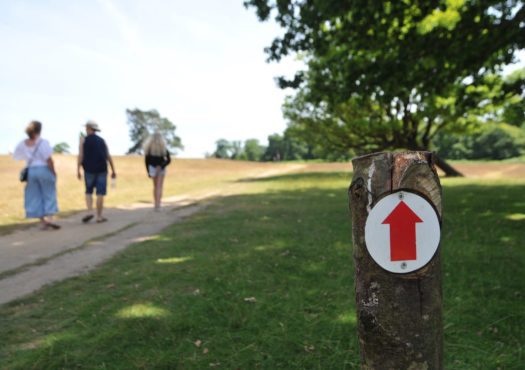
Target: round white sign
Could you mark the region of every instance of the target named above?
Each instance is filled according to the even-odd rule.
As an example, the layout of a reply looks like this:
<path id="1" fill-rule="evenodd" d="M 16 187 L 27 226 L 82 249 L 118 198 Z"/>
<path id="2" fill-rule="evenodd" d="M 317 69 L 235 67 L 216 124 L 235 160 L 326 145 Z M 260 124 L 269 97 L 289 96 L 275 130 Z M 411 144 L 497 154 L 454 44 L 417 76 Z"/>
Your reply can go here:
<path id="1" fill-rule="evenodd" d="M 371 209 L 365 224 L 365 240 L 367 249 L 374 261 L 386 270 L 395 273 L 408 273 L 420 269 L 431 260 L 438 248 L 440 239 L 440 225 L 438 216 L 430 203 L 422 197 L 414 193 L 405 191 L 400 191 L 384 197 Z"/>

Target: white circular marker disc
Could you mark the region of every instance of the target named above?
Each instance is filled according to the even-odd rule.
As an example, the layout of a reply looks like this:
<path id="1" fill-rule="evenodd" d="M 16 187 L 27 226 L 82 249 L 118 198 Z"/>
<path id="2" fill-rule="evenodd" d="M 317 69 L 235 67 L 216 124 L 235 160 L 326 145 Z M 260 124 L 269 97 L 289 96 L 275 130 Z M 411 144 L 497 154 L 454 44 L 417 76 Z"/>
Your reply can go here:
<path id="1" fill-rule="evenodd" d="M 400 191 L 384 197 L 371 209 L 365 224 L 365 241 L 368 252 L 377 264 L 386 270 L 395 273 L 410 273 L 423 267 L 435 256 L 440 240 L 440 225 L 438 216 L 430 203 L 424 198 L 414 193 L 405 191 Z"/>

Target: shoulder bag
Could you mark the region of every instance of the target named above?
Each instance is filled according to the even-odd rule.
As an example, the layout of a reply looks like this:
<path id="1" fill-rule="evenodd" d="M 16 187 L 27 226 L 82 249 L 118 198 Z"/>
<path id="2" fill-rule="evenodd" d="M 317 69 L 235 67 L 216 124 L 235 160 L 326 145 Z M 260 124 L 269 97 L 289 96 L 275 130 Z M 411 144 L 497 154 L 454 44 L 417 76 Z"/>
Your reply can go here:
<path id="1" fill-rule="evenodd" d="M 40 145 L 42 141 L 42 139 L 40 139 L 35 148 L 28 162 L 26 167 L 22 169 L 19 175 L 19 180 L 22 182 L 27 182 L 28 178 L 29 167 L 31 164 Z"/>

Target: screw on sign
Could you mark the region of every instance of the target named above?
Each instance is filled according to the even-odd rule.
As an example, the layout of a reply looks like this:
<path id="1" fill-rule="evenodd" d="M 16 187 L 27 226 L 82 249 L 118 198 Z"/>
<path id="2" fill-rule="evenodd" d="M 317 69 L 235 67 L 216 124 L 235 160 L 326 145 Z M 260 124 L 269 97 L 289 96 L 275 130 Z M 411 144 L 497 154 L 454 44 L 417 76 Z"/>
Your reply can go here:
<path id="1" fill-rule="evenodd" d="M 440 235 L 439 219 L 434 209 L 426 199 L 414 193 L 406 191 L 401 191 L 382 198 L 372 209 L 366 221 L 365 228 L 365 241 L 367 249 L 374 261 L 385 270 L 396 273 L 408 273 L 419 269 L 426 265 L 433 257 L 439 245 Z"/>

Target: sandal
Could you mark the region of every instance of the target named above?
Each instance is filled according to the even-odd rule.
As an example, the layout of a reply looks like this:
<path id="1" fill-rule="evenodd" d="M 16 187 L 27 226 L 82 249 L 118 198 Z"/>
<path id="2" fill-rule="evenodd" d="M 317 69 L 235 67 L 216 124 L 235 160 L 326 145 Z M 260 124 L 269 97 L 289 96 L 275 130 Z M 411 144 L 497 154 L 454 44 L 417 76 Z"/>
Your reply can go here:
<path id="1" fill-rule="evenodd" d="M 84 223 L 88 223 L 90 220 L 94 218 L 94 215 L 90 214 L 91 215 L 87 215 L 82 218 L 82 222 Z"/>
<path id="2" fill-rule="evenodd" d="M 96 222 L 99 223 L 103 223 L 107 221 L 109 221 L 105 218 L 100 218 L 99 220 L 98 218 Z"/>
<path id="3" fill-rule="evenodd" d="M 41 230 L 47 230 L 51 229 L 55 230 L 59 230 L 61 227 L 60 225 L 49 222 L 46 222 L 41 228 Z"/>
<path id="4" fill-rule="evenodd" d="M 60 225 L 56 224 L 50 222 L 50 223 L 47 224 L 48 226 L 54 230 L 58 230 L 62 227 Z"/>

